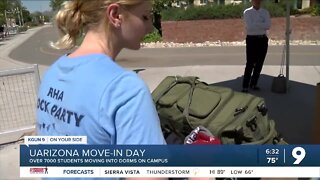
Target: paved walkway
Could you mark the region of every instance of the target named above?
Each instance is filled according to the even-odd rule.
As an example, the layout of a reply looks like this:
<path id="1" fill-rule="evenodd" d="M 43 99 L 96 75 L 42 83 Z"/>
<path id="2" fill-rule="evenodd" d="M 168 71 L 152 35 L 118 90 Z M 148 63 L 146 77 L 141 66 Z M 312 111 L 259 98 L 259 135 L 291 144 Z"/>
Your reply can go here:
<path id="1" fill-rule="evenodd" d="M 276 121 L 278 130 L 282 133 L 288 142 L 292 144 L 306 144 L 311 142 L 311 130 L 313 126 L 315 105 L 315 87 L 316 83 L 320 82 L 320 66 L 292 66 L 290 70 L 290 92 L 284 95 L 275 94 L 270 92 L 272 77 L 278 74 L 278 66 L 265 66 L 263 70 L 260 82 L 263 91 L 254 94 L 265 98 L 269 109 L 269 115 Z M 221 65 L 217 66 L 190 66 L 168 67 L 150 67 L 140 73 L 141 77 L 146 81 L 152 91 L 166 75 L 194 75 L 199 76 L 201 80 L 217 85 L 229 87 L 239 91 L 241 86 L 241 81 L 244 65 Z M 19 149 L 17 144 L 6 146 L 0 146 L 0 171 L 1 179 L 18 179 L 19 175 Z M 29 65 L 13 60 L 7 56 L 11 51 L 41 29 L 42 27 L 29 30 L 25 33 L 12 37 L 9 41 L 0 41 L 0 69 L 15 68 Z M 43 73 L 47 66 L 40 66 L 40 72 Z M 162 49 L 156 49 L 158 52 Z"/>
<path id="2" fill-rule="evenodd" d="M 41 27 L 37 27 L 29 30 L 23 33 L 12 36 L 5 38 L 5 40 L 0 41 L 0 70 L 10 69 L 15 68 L 19 68 L 29 66 L 30 64 L 25 63 L 11 59 L 9 56 L 9 55 L 11 52 L 12 51 L 19 46 L 24 42 L 31 37 L 40 30 L 48 26 L 43 26 Z M 40 64 L 39 68 L 42 73 L 47 67 L 48 66 L 41 66 Z"/>
<path id="3" fill-rule="evenodd" d="M 9 58 L 9 55 L 12 50 L 16 48 L 25 41 L 44 27 L 37 27 L 29 30 L 24 33 L 9 37 L 6 39 L 0 42 L 0 70 L 12 69 L 30 66 L 30 64 L 23 63 Z M 10 180 L 23 179 L 19 177 L 19 164 L 20 160 L 19 151 L 19 145 L 18 143 L 12 144 L 0 146 L 0 180 Z M 41 75 L 47 67 L 45 66 L 39 66 L 39 71 L 40 69 Z M 25 179 L 30 179 L 29 177 Z M 36 179 L 38 178 L 33 178 Z"/>

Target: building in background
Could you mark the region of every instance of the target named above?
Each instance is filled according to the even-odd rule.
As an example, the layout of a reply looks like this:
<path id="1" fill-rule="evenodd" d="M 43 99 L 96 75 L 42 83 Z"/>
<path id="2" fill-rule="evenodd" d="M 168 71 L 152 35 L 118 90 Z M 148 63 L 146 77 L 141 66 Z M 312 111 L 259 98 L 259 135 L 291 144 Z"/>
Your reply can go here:
<path id="1" fill-rule="evenodd" d="M 210 3 L 214 3 L 220 5 L 235 4 L 239 4 L 243 2 L 243 0 L 194 0 L 194 5 L 205 5 Z"/>
<path id="2" fill-rule="evenodd" d="M 194 5 L 199 6 L 206 5 L 212 3 L 220 5 L 234 4 L 247 3 L 251 1 L 252 0 L 194 0 Z M 292 0 L 295 9 L 304 9 L 309 7 L 313 5 L 320 4 L 320 0 Z M 265 1 L 271 1 L 276 2 L 285 1 L 283 0 L 267 0 Z"/>
<path id="3" fill-rule="evenodd" d="M 295 9 L 304 9 L 310 7 L 311 3 L 311 1 L 309 0 L 292 0 L 294 1 L 294 5 L 293 3 Z"/>

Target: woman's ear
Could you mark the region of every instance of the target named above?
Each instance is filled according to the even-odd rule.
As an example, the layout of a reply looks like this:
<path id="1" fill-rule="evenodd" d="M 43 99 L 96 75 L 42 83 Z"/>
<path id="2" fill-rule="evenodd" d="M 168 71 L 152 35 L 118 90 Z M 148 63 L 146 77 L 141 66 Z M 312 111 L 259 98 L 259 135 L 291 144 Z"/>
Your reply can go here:
<path id="1" fill-rule="evenodd" d="M 121 12 L 122 10 L 119 4 L 113 3 L 109 5 L 108 6 L 106 10 L 106 15 L 111 25 L 112 23 L 113 27 L 119 28 L 121 26 L 122 20 L 122 16 Z"/>

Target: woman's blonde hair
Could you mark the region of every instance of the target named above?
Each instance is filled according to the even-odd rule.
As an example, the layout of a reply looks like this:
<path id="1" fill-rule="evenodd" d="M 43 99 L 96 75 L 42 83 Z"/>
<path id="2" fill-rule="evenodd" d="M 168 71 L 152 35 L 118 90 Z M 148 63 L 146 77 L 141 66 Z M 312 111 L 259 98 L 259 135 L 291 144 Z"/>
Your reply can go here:
<path id="1" fill-rule="evenodd" d="M 66 49 L 73 48 L 76 44 L 77 39 L 81 36 L 82 33 L 86 33 L 88 29 L 93 28 L 98 25 L 101 20 L 104 19 L 105 7 L 112 3 L 116 3 L 120 5 L 129 7 L 137 5 L 141 3 L 146 0 L 69 0 L 64 2 L 62 7 L 57 13 L 55 18 L 56 24 L 62 36 L 57 42 L 51 44 L 51 46 L 57 49 Z"/>

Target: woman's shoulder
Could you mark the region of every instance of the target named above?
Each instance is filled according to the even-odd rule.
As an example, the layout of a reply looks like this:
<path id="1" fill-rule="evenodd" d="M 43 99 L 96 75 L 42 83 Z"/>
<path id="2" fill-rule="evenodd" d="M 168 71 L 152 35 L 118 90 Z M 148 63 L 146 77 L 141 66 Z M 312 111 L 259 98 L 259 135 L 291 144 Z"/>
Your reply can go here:
<path id="1" fill-rule="evenodd" d="M 128 70 L 124 70 L 122 74 L 117 77 L 114 81 L 114 83 L 118 86 L 123 86 L 124 88 L 128 88 L 133 90 L 134 89 L 141 89 L 145 90 L 147 89 L 147 85 L 145 83 L 135 72 Z"/>
<path id="2" fill-rule="evenodd" d="M 81 76 L 85 76 L 87 80 L 88 79 L 94 79 L 99 80 L 99 79 L 103 80 L 110 79 L 114 78 L 125 71 L 125 69 L 124 69 L 116 63 L 114 61 L 112 58 L 106 55 L 102 54 L 86 54 L 88 55 L 84 55 L 75 57 L 70 57 L 66 55 L 61 56 L 49 69 L 56 71 L 62 72 L 64 74 L 74 75 Z"/>
<path id="3" fill-rule="evenodd" d="M 106 85 L 104 89 L 102 94 L 101 99 L 112 99 L 112 101 L 106 101 L 102 100 L 101 102 L 108 102 L 112 104 L 123 104 L 129 101 L 139 101 L 139 98 L 144 97 L 151 96 L 150 92 L 148 87 L 144 82 L 136 73 L 128 71 L 124 71 L 122 74 L 117 77 L 113 79 L 113 81 Z"/>

